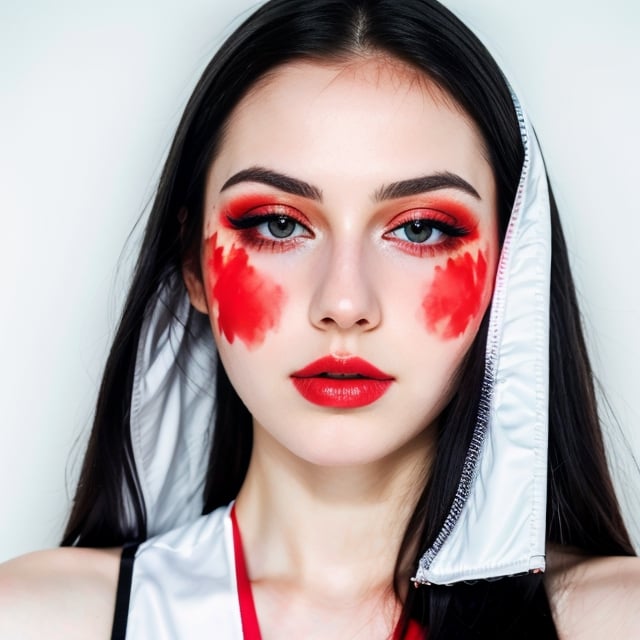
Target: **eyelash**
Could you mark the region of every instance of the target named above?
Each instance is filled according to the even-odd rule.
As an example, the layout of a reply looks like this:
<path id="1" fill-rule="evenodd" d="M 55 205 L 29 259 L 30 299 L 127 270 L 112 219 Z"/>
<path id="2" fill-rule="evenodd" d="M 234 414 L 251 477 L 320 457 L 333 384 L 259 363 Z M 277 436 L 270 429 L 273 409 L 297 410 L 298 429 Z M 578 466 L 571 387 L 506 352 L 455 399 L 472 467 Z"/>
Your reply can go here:
<path id="1" fill-rule="evenodd" d="M 397 245 L 404 251 L 419 257 L 431 257 L 441 253 L 453 251 L 463 244 L 465 237 L 473 232 L 468 226 L 451 224 L 425 215 L 421 216 L 413 211 L 413 216 L 386 232 L 383 237 Z M 241 233 L 244 242 L 255 250 L 265 250 L 275 252 L 284 252 L 294 247 L 304 240 L 315 237 L 311 230 L 295 216 L 288 213 L 277 213 L 273 212 L 242 215 L 238 217 L 227 215 L 226 220 L 231 227 Z M 415 223 L 424 223 L 426 229 L 442 233 L 442 239 L 432 243 L 427 243 L 431 235 L 421 242 L 401 238 L 391 234 L 408 228 Z M 260 227 L 268 225 L 273 222 L 294 223 L 294 229 L 290 235 L 278 238 L 265 228 L 261 232 Z M 438 213 L 431 212 L 432 217 Z"/>
<path id="2" fill-rule="evenodd" d="M 241 232 L 244 240 L 248 245 L 257 250 L 264 249 L 275 251 L 284 251 L 290 249 L 304 239 L 313 238 L 314 235 L 308 227 L 295 217 L 289 214 L 281 213 L 267 213 L 263 214 L 245 215 L 237 218 L 226 215 L 227 220 L 231 227 Z M 293 234 L 297 228 L 304 230 L 306 233 L 278 238 L 268 235 L 258 229 L 262 226 L 279 220 L 295 224 Z"/>
<path id="3" fill-rule="evenodd" d="M 465 236 L 469 235 L 471 231 L 468 227 L 461 225 L 456 225 L 447 223 L 427 217 L 420 217 L 416 216 L 396 226 L 384 234 L 388 239 L 397 244 L 404 250 L 414 255 L 421 257 L 427 257 L 434 256 L 442 252 L 452 251 L 458 248 L 464 241 Z M 390 235 L 395 232 L 406 229 L 411 225 L 417 223 L 424 223 L 426 228 L 438 232 L 442 234 L 442 239 L 436 242 L 427 244 L 430 237 L 421 242 L 404 239 Z"/>

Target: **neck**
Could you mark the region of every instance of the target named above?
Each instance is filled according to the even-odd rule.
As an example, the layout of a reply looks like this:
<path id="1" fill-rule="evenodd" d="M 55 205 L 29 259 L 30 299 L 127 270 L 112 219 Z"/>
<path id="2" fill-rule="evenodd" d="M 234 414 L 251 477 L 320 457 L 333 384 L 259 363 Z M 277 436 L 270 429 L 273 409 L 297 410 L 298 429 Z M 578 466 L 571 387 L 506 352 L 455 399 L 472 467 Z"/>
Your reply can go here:
<path id="1" fill-rule="evenodd" d="M 334 598 L 338 601 L 370 598 L 372 594 L 391 593 L 398 554 L 408 521 L 424 484 L 433 451 L 433 428 L 428 430 L 386 458 L 371 463 L 348 466 L 321 466 L 302 460 L 280 445 L 260 425 L 254 425 L 254 446 L 247 476 L 237 499 L 236 511 L 243 538 L 249 574 L 254 583 L 278 582 L 292 584 L 318 597 Z M 415 567 L 406 567 L 399 572 L 408 574 Z"/>

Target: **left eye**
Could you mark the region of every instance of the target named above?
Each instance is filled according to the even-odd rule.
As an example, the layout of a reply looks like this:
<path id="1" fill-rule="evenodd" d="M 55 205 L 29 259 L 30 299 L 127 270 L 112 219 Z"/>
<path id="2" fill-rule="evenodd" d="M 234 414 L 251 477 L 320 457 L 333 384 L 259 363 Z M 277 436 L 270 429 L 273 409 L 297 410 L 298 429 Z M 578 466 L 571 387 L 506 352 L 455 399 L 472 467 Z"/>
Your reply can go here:
<path id="1" fill-rule="evenodd" d="M 431 221 L 425 220 L 414 220 L 404 224 L 389 232 L 394 237 L 414 243 L 421 244 L 429 243 L 430 244 L 436 243 L 441 241 L 445 235 L 443 231 L 435 227 Z"/>

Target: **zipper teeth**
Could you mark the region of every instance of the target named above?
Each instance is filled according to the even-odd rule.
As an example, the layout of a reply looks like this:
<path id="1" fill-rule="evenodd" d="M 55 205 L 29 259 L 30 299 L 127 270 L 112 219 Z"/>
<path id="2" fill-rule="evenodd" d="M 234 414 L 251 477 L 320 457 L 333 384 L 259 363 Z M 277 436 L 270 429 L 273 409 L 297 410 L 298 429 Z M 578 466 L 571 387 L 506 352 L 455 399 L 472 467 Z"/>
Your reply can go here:
<path id="1" fill-rule="evenodd" d="M 498 351 L 503 323 L 504 307 L 507 273 L 511 258 L 511 249 L 516 227 L 520 217 L 525 185 L 529 172 L 530 160 L 529 137 L 522 107 L 512 90 L 512 98 L 519 125 L 524 151 L 523 165 L 509 225 L 505 237 L 502 251 L 504 259 L 500 260 L 491 312 L 489 333 L 487 339 L 486 361 L 476 424 L 464 461 L 461 477 L 449 512 L 441 529 L 432 545 L 420 559 L 417 573 L 412 582 L 419 584 L 430 584 L 426 578 L 426 573 L 453 530 L 469 497 L 477 469 L 478 460 L 487 432 L 496 377 L 495 377 L 498 359 Z"/>
<path id="2" fill-rule="evenodd" d="M 477 420 L 473 435 L 464 462 L 461 476 L 451 508 L 440 531 L 433 544 L 422 557 L 419 564 L 419 570 L 415 580 L 423 584 L 428 584 L 420 576 L 428 570 L 442 547 L 450 535 L 458 520 L 469 496 L 473 479 L 475 475 L 477 462 L 481 448 L 485 438 L 490 411 L 492 379 L 487 371 L 483 380 Z M 486 366 L 487 370 L 492 367 Z"/>

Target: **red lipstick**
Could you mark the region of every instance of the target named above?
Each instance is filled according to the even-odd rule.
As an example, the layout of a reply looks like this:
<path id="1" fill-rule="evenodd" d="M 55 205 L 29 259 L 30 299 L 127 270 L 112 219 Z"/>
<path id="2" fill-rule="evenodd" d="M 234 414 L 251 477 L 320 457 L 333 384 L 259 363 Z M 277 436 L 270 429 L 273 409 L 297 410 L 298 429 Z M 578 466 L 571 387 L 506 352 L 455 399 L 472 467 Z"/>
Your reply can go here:
<path id="1" fill-rule="evenodd" d="M 291 375 L 292 382 L 300 394 L 308 401 L 317 405 L 335 408 L 356 408 L 368 405 L 376 401 L 386 392 L 393 381 L 393 377 L 381 371 L 365 360 L 356 357 L 342 358 L 331 356 L 326 356 L 315 361 Z"/>

